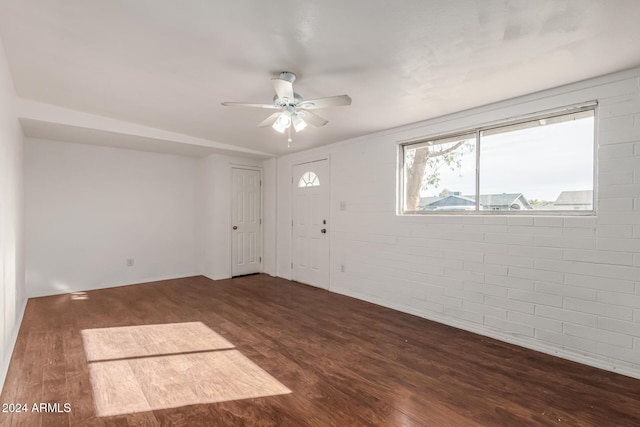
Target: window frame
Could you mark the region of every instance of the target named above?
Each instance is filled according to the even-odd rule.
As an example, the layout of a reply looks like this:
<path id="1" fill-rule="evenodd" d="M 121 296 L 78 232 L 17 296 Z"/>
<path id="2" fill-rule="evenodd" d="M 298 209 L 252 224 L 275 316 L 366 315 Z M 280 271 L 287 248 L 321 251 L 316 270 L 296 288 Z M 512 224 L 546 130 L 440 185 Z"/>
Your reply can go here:
<path id="1" fill-rule="evenodd" d="M 598 105 L 596 100 L 520 116 L 502 119 L 475 126 L 462 128 L 451 132 L 439 133 L 398 142 L 398 180 L 397 215 L 402 216 L 441 215 L 508 215 L 541 216 L 595 216 L 597 212 L 597 191 Z M 480 189 L 479 170 L 481 147 L 481 133 L 485 131 L 545 119 L 579 113 L 586 111 L 593 111 L 594 124 L 593 129 L 593 168 L 592 172 L 593 180 L 592 210 L 540 210 L 506 211 L 480 210 Z M 475 156 L 476 165 L 475 172 L 475 182 L 476 202 L 475 209 L 471 211 L 459 210 L 423 211 L 424 210 L 412 211 L 404 209 L 406 196 L 405 179 L 405 151 L 406 147 L 440 139 L 451 138 L 474 133 L 476 137 Z"/>

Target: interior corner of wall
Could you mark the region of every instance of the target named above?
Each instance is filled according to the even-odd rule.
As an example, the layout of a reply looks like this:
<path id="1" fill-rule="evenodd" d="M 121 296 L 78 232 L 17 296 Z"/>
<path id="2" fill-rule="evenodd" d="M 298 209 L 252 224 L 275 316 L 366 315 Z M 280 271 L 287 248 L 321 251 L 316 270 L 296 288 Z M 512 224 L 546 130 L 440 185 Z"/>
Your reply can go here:
<path id="1" fill-rule="evenodd" d="M 204 276 L 214 281 L 224 280 L 227 279 L 231 279 L 231 276 L 229 275 L 217 274 L 201 274 Z"/>

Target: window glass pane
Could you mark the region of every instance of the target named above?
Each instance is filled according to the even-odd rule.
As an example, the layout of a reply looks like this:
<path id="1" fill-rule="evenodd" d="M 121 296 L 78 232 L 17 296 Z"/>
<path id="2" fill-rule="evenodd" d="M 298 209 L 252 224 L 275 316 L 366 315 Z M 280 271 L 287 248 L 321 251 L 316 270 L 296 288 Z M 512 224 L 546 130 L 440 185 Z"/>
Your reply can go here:
<path id="1" fill-rule="evenodd" d="M 298 183 L 298 187 L 312 187 L 319 186 L 320 182 L 318 177 L 315 173 L 311 171 L 304 172 Z"/>
<path id="2" fill-rule="evenodd" d="M 476 141 L 475 132 L 463 135 L 432 140 L 405 146 L 404 151 L 404 182 L 405 186 L 404 211 L 454 211 L 475 210 L 475 166 L 476 160 L 475 147 Z"/>
<path id="3" fill-rule="evenodd" d="M 593 109 L 581 112 L 492 129 L 481 132 L 480 155 L 480 199 L 481 209 L 495 211 L 520 210 L 593 210 L 593 202 L 594 114 Z"/>

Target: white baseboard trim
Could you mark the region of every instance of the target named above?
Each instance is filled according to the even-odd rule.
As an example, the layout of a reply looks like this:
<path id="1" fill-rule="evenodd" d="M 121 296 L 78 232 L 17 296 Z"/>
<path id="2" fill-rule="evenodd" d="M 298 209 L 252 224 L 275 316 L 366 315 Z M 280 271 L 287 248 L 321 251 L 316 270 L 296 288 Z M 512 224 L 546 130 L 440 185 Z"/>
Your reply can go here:
<path id="1" fill-rule="evenodd" d="M 117 287 L 148 283 L 158 281 L 178 279 L 192 277 L 202 275 L 198 273 L 185 273 L 183 274 L 140 278 L 129 281 L 100 284 L 91 287 L 79 288 L 54 289 L 42 290 L 34 292 L 29 292 L 28 298 L 35 298 L 47 296 L 58 295 L 74 292 L 83 292 Z"/>
<path id="2" fill-rule="evenodd" d="M 231 279 L 231 276 L 225 275 L 212 275 L 202 274 L 203 276 L 215 281 L 229 279 Z"/>
<path id="3" fill-rule="evenodd" d="M 293 280 L 291 275 L 289 274 L 280 274 L 275 276 L 276 277 L 278 277 L 291 281 Z"/>
<path id="4" fill-rule="evenodd" d="M 421 311 L 412 307 L 392 303 L 373 297 L 355 292 L 348 289 L 337 287 L 331 287 L 330 291 L 336 293 L 372 303 L 381 306 L 427 319 L 436 322 L 512 344 L 525 348 L 554 356 L 589 366 L 613 372 L 640 380 L 640 371 L 629 367 L 619 366 L 610 362 L 559 347 L 555 347 L 532 339 L 516 336 L 461 320 L 455 320 L 447 317 Z"/>
<path id="5" fill-rule="evenodd" d="M 22 322 L 26 308 L 28 300 L 26 297 L 25 299 L 19 308 L 18 316 L 9 341 L 9 346 L 5 350 L 4 358 L 4 362 L 0 372 L 0 393 L 3 389 L 4 385 L 8 371 L 15 346 L 17 341 L 18 335 Z"/>

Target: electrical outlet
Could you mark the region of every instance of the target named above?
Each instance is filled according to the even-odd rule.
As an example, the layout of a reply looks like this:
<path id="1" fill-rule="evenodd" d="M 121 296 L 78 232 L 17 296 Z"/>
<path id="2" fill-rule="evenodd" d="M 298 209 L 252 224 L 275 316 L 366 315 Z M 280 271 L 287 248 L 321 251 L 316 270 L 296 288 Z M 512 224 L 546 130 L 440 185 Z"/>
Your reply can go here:
<path id="1" fill-rule="evenodd" d="M 126 265 L 130 267 L 133 266 L 134 266 L 134 259 L 130 258 L 126 260 Z"/>

